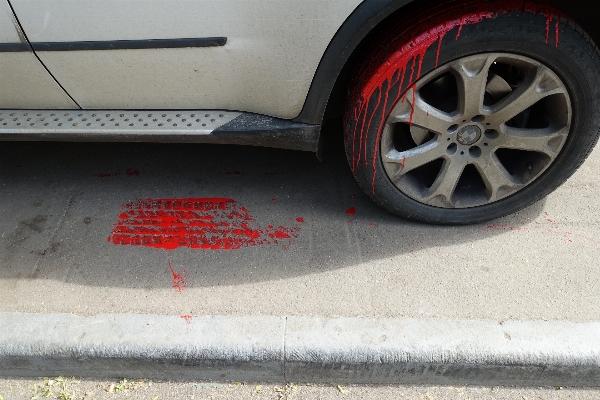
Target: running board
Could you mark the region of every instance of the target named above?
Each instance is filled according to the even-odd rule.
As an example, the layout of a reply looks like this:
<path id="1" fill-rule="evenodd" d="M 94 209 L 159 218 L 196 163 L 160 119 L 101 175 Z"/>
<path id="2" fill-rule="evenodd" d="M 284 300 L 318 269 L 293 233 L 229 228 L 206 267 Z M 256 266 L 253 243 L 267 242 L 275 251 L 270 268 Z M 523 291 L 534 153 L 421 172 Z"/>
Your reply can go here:
<path id="1" fill-rule="evenodd" d="M 94 141 L 153 142 L 175 143 L 179 142 L 198 143 L 242 144 L 317 152 L 321 125 L 310 125 L 257 114 L 226 111 L 202 110 L 161 111 L 151 110 L 0 110 L 0 140 Z"/>

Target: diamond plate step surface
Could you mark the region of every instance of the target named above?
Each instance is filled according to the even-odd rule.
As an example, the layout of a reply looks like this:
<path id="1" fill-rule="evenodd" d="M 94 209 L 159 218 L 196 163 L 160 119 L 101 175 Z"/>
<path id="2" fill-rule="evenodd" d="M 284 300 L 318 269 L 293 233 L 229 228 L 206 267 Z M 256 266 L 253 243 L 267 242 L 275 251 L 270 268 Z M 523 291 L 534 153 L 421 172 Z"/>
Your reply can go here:
<path id="1" fill-rule="evenodd" d="M 202 135 L 209 135 L 216 129 L 241 115 L 239 112 L 219 111 L 192 111 L 108 110 L 0 110 L 0 134 L 46 134 L 59 133 L 63 134 L 126 135 L 136 134 L 151 135 L 155 134 Z"/>

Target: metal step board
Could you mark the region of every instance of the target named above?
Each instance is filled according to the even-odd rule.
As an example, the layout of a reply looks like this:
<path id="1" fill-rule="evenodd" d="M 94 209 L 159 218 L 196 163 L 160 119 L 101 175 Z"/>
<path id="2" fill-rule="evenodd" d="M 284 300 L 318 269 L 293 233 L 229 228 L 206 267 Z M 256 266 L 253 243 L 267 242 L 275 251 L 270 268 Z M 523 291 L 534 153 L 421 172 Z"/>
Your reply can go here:
<path id="1" fill-rule="evenodd" d="M 92 111 L 74 110 L 0 110 L 0 133 L 47 134 L 57 133 L 66 134 L 83 134 L 112 135 L 141 133 L 147 135 L 177 133 L 175 134 L 208 135 L 221 126 L 240 116 L 240 112 L 212 111 L 130 111 L 118 110 L 114 111 L 96 110 Z"/>
<path id="2" fill-rule="evenodd" d="M 317 151 L 320 131 L 320 125 L 309 125 L 257 114 L 216 110 L 44 110 L 12 110 L 0 109 L 0 140 L 97 141 L 171 142 L 242 144 L 310 151 Z"/>

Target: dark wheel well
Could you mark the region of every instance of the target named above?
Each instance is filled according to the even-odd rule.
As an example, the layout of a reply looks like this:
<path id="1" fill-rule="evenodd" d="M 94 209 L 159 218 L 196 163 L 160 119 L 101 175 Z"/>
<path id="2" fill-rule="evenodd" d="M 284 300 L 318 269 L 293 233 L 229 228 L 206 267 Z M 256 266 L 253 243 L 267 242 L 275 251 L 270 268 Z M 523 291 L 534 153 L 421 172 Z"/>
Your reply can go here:
<path id="1" fill-rule="evenodd" d="M 326 102 L 326 107 L 321 122 L 332 128 L 339 123 L 340 124 L 350 85 L 357 68 L 365 62 L 365 56 L 372 50 L 371 46 L 383 31 L 396 21 L 407 17 L 417 8 L 428 7 L 426 6 L 445 2 L 439 0 L 408 0 L 412 2 L 401 7 L 387 16 L 364 37 L 354 49 L 338 75 L 329 77 L 336 81 Z M 560 10 L 583 28 L 596 44 L 600 44 L 600 26 L 597 22 L 600 18 L 600 7 L 597 0 L 537 0 L 537 2 L 550 5 Z M 298 119 L 305 117 L 309 112 L 306 105 Z M 339 131 L 339 129 L 328 129 L 323 131 L 326 136 L 328 132 Z M 311 86 L 311 91 L 318 89 Z M 324 56 L 322 63 L 326 61 Z M 317 120 L 311 123 L 318 123 Z M 315 108 L 314 112 L 318 112 Z"/>

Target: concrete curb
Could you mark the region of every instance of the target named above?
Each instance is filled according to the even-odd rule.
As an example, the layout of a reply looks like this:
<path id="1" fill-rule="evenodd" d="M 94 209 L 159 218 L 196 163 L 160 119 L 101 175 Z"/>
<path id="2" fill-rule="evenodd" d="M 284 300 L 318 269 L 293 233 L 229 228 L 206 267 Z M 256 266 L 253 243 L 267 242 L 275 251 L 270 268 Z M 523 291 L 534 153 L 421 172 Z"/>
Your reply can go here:
<path id="1" fill-rule="evenodd" d="M 154 379 L 289 382 L 438 384 L 596 386 L 600 383 L 600 323 L 513 321 L 501 323 L 489 321 L 343 318 L 328 319 L 299 317 L 258 316 L 254 317 L 206 316 L 187 318 L 166 316 L 113 314 L 79 317 L 68 314 L 42 314 L 0 313 L 0 376 L 46 376 L 69 375 L 103 378 L 150 378 Z"/>

